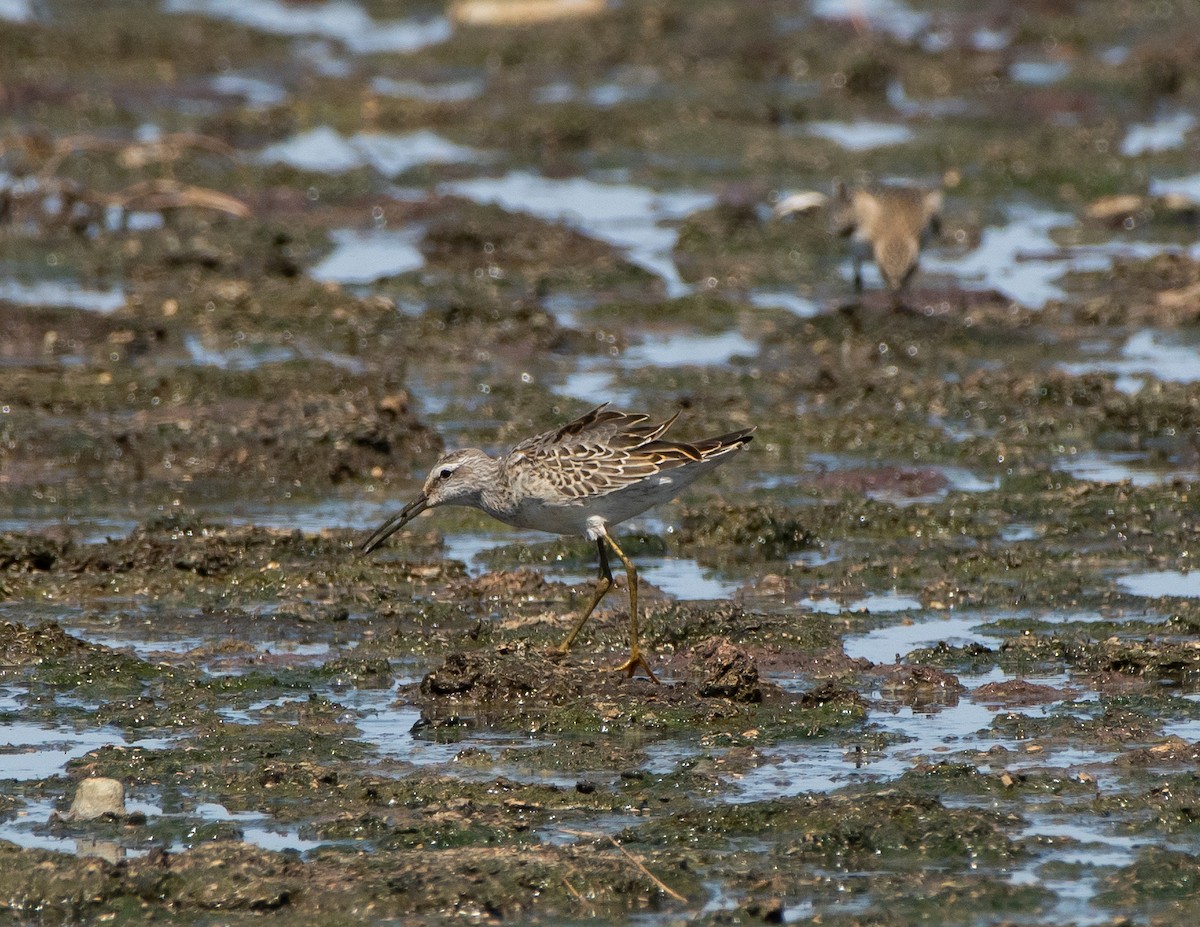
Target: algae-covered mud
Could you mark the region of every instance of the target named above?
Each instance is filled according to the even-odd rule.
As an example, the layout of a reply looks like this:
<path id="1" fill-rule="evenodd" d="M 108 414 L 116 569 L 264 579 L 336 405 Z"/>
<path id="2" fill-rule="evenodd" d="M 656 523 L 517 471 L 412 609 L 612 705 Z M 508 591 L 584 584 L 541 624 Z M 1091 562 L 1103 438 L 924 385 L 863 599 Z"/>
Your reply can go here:
<path id="1" fill-rule="evenodd" d="M 19 923 L 346 923 L 1180 925 L 1200 919 L 1200 602 L 1197 482 L 1200 477 L 1200 7 L 1186 1 L 1073 0 L 984 5 L 963 0 L 626 0 L 537 21 L 480 22 L 471 3 L 0 0 L 0 921 Z M 685 440 L 757 425 L 755 443 L 679 497 L 616 531 L 642 572 L 643 642 L 663 685 L 611 672 L 628 653 L 625 591 L 611 593 L 566 658 L 553 651 L 592 594 L 594 543 L 507 529 L 466 508 L 428 513 L 369 558 L 356 553 L 367 532 L 412 497 L 440 450 L 473 444 L 497 452 L 605 401 L 661 418 L 683 409 L 672 433 Z M 862 298 L 820 201 L 837 180 L 940 187 L 945 208 L 898 311 L 869 263 Z M 84 780 L 117 780 L 125 799 L 94 818 L 71 809 Z"/>

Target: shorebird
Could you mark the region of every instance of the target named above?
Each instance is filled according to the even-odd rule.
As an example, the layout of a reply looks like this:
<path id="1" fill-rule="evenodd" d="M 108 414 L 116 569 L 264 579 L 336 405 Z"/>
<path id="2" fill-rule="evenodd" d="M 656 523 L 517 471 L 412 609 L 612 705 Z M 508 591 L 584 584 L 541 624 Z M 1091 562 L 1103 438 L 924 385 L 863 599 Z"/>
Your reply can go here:
<path id="1" fill-rule="evenodd" d="M 658 424 L 646 425 L 649 416 L 609 410 L 605 403 L 560 428 L 526 439 L 497 459 L 474 447 L 450 452 L 437 460 L 416 499 L 382 523 L 361 547 L 368 554 L 423 511 L 446 504 L 475 507 L 506 524 L 564 535 L 582 535 L 597 543 L 600 574 L 590 603 L 557 650 L 564 655 L 614 582 L 608 559 L 609 547 L 626 567 L 629 599 L 630 655 L 617 669 L 632 677 L 640 667 L 654 682 L 658 682 L 639 645 L 636 567 L 609 533 L 609 528 L 671 498 L 752 440 L 753 427 L 690 443 L 661 440 L 680 412 Z"/>
<path id="2" fill-rule="evenodd" d="M 860 187 L 848 191 L 844 184 L 838 183 L 830 208 L 831 225 L 835 233 L 852 239 L 855 293 L 862 294 L 862 262 L 870 257 L 875 261 L 890 293 L 894 308 L 900 306 L 900 294 L 916 269 L 921 248 L 938 230 L 943 199 L 942 191 L 903 186 Z"/>
<path id="3" fill-rule="evenodd" d="M 893 307 L 900 308 L 900 294 L 917 267 L 920 249 L 938 229 L 943 201 L 942 191 L 909 186 L 885 185 L 848 188 L 842 183 L 837 183 L 832 197 L 816 191 L 805 191 L 782 198 L 774 207 L 774 214 L 781 218 L 792 214 L 811 212 L 823 208 L 827 210 L 831 229 L 836 235 L 852 238 L 855 293 L 862 294 L 862 263 L 872 258 L 879 268 L 891 296 Z"/>

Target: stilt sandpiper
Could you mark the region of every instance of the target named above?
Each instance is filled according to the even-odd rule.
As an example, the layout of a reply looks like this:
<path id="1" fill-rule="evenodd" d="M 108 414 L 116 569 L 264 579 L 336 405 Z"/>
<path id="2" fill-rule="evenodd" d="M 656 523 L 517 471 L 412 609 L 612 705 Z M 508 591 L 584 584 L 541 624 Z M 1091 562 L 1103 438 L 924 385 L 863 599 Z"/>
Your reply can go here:
<path id="1" fill-rule="evenodd" d="M 590 603 L 558 649 L 565 654 L 596 607 L 614 584 L 607 548 L 614 552 L 626 569 L 629 598 L 630 656 L 618 668 L 632 677 L 639 667 L 657 681 L 639 645 L 636 567 L 608 532 L 609 528 L 671 498 L 752 440 L 753 427 L 690 443 L 661 440 L 680 413 L 659 424 L 647 425 L 648 415 L 612 411 L 604 404 L 560 428 L 528 438 L 497 459 L 474 447 L 447 453 L 436 462 L 419 496 L 382 524 L 362 545 L 367 554 L 426 509 L 444 505 L 472 506 L 509 525 L 565 535 L 583 535 L 597 543 L 600 574 Z"/>

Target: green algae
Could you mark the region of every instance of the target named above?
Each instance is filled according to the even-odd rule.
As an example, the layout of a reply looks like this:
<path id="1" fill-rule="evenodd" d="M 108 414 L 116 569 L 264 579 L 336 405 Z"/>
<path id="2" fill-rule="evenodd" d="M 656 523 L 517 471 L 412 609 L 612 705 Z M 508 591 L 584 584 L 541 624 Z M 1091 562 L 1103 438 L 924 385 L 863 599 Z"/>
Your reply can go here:
<path id="1" fill-rule="evenodd" d="M 874 866 L 893 856 L 911 861 L 943 861 L 962 864 L 972 859 L 1013 859 L 1022 852 L 1003 832 L 999 825 L 1007 822 L 1003 815 L 945 808 L 938 800 L 903 792 L 865 796 L 808 797 L 792 800 L 749 803 L 733 807 L 704 809 L 676 817 L 669 827 L 646 825 L 626 834 L 627 838 L 647 843 L 680 842 L 695 846 L 723 846 L 728 841 L 748 837 L 781 836 L 788 856 L 829 865 Z"/>

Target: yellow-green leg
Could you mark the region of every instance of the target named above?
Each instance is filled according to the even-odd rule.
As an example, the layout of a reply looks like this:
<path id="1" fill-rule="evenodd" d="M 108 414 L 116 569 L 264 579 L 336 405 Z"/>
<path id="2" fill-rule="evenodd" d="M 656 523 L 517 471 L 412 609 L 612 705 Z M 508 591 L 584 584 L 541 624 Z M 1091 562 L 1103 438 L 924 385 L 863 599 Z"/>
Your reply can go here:
<path id="1" fill-rule="evenodd" d="M 567 653 L 573 642 L 595 609 L 613 585 L 613 577 L 609 564 L 606 550 L 602 539 L 598 539 L 597 544 L 599 555 L 599 578 L 590 604 L 586 609 L 574 627 L 558 648 L 559 652 L 563 654 Z"/>
<path id="2" fill-rule="evenodd" d="M 640 650 L 637 602 L 638 575 L 636 567 L 611 537 L 605 534 L 601 540 L 606 541 L 621 560 L 626 570 L 630 605 L 629 613 L 630 627 L 630 656 L 624 663 L 617 667 L 617 671 L 625 671 L 629 677 L 633 677 L 639 667 L 643 668 L 652 682 L 659 682 Z"/>

